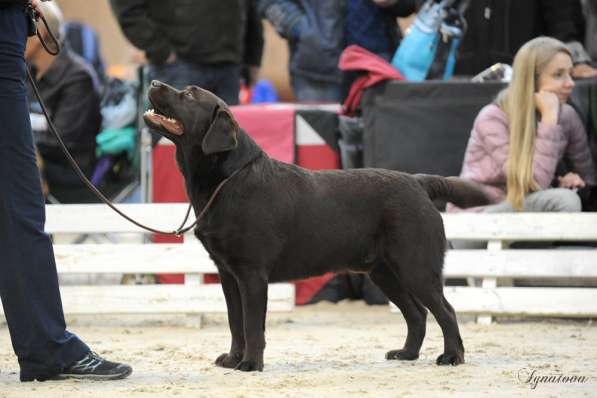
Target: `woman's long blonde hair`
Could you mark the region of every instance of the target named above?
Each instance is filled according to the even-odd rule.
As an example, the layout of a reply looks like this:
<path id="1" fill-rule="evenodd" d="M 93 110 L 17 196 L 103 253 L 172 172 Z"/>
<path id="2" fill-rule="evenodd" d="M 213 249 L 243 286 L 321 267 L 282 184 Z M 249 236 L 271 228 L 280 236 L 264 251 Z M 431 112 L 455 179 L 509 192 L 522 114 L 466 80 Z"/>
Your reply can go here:
<path id="1" fill-rule="evenodd" d="M 545 37 L 538 37 L 528 42 L 520 48 L 514 59 L 512 79 L 508 87 L 498 94 L 497 101 L 498 106 L 506 113 L 509 123 L 509 153 L 507 165 L 507 201 L 517 210 L 522 210 L 524 198 L 528 192 L 540 189 L 533 178 L 533 159 L 537 122 L 536 117 L 535 94 L 538 90 L 538 81 L 541 73 L 556 54 L 562 52 L 571 55 L 565 44 L 556 39 Z"/>

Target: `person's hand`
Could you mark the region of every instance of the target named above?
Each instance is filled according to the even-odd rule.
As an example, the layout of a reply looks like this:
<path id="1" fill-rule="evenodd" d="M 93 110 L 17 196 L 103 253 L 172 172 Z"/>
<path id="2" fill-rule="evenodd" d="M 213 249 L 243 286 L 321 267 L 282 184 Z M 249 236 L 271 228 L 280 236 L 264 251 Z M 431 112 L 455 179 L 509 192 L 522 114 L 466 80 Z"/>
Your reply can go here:
<path id="1" fill-rule="evenodd" d="M 597 68 L 593 68 L 591 65 L 587 64 L 578 64 L 576 65 L 575 65 L 572 71 L 572 75 L 574 78 L 581 79 L 586 79 L 590 78 L 597 77 Z"/>
<path id="2" fill-rule="evenodd" d="M 171 52 L 168 58 L 166 59 L 165 64 L 172 64 L 176 62 L 177 60 L 177 56 L 175 52 Z"/>
<path id="3" fill-rule="evenodd" d="M 251 88 L 258 80 L 260 71 L 260 67 L 258 66 L 249 66 L 248 69 L 248 77 L 249 81 L 247 83 Z"/>
<path id="4" fill-rule="evenodd" d="M 134 48 L 133 47 L 131 58 L 133 63 L 137 64 L 138 65 L 144 65 L 148 64 L 148 60 L 147 60 L 145 52 L 141 50 Z"/>
<path id="5" fill-rule="evenodd" d="M 558 120 L 559 104 L 559 100 L 556 94 L 543 90 L 535 93 L 535 105 L 537 109 L 541 115 L 541 121 L 545 123 L 552 124 L 557 124 Z"/>
<path id="6" fill-rule="evenodd" d="M 42 16 L 43 14 L 40 4 L 40 1 L 52 1 L 50 0 L 31 0 L 31 5 L 34 11 L 37 16 Z"/>
<path id="7" fill-rule="evenodd" d="M 562 177 L 558 177 L 559 187 L 564 188 L 572 189 L 577 188 L 584 188 L 586 184 L 583 180 L 578 174 L 571 172 Z"/>
<path id="8" fill-rule="evenodd" d="M 372 0 L 378 7 L 382 7 L 383 8 L 392 6 L 396 4 L 397 0 Z"/>

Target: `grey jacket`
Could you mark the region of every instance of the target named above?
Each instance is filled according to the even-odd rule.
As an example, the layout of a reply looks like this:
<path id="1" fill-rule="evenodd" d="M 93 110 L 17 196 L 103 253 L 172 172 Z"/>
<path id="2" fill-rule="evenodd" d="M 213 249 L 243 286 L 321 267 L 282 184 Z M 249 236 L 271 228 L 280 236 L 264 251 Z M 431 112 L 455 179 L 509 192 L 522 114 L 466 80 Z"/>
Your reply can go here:
<path id="1" fill-rule="evenodd" d="M 597 0 L 583 0 L 583 5 L 586 22 L 585 41 L 585 45 L 586 49 L 594 63 L 597 62 Z"/>

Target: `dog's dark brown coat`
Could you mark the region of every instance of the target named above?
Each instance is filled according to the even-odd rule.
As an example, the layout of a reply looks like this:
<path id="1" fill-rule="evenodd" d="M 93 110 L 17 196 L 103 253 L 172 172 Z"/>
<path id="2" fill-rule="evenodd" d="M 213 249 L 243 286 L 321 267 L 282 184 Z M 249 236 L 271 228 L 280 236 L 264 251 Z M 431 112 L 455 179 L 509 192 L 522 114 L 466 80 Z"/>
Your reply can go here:
<path id="1" fill-rule="evenodd" d="M 437 364 L 459 364 L 464 362 L 464 350 L 454 311 L 443 295 L 442 268 L 446 244 L 442 220 L 431 199 L 443 197 L 463 207 L 487 203 L 485 196 L 474 187 L 458 179 L 419 175 L 414 176 L 394 171 L 375 169 L 313 172 L 269 158 L 236 123 L 226 105 L 210 92 L 192 86 L 180 92 L 160 82 L 153 82 L 148 95 L 157 113 L 179 120 L 181 131 L 164 128 L 156 118 L 146 118 L 147 124 L 176 144 L 178 165 L 185 179 L 187 193 L 198 215 L 217 185 L 235 171 L 242 168 L 223 188 L 195 232 L 218 267 L 227 304 L 232 341 L 230 351 L 216 359 L 216 365 L 248 371 L 262 370 L 268 283 L 298 279 L 335 271 L 349 270 L 366 273 L 401 310 L 407 322 L 408 334 L 403 348 L 386 353 L 388 359 L 416 359 L 425 335 L 426 307 L 432 312 L 441 327 L 444 337 L 444 351 L 437 359 Z"/>

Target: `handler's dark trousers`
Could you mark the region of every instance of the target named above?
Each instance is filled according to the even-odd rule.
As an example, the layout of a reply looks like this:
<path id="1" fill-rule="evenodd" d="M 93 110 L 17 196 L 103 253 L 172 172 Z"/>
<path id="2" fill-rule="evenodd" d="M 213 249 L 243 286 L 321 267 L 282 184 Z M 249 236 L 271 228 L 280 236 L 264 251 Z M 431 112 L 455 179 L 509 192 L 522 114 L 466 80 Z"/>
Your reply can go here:
<path id="1" fill-rule="evenodd" d="M 24 82 L 26 70 L 23 55 L 26 41 L 27 21 L 21 6 L 0 7 L 0 294 L 13 346 L 21 368 L 21 380 L 29 380 L 33 377 L 53 376 L 61 372 L 64 367 L 82 358 L 90 349 L 74 335 L 66 331 L 51 240 L 44 232 L 45 212 L 39 174 L 36 164 Z"/>

